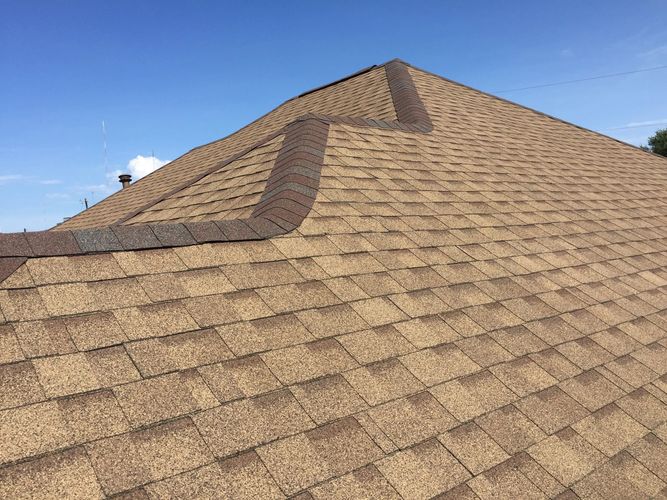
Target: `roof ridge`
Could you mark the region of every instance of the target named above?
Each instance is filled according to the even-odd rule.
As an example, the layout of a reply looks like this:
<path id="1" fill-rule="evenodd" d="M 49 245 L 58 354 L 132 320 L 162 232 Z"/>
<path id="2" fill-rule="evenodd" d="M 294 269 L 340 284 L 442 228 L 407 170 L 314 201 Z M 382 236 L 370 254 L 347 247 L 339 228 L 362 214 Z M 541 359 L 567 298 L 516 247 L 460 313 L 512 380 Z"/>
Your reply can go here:
<path id="1" fill-rule="evenodd" d="M 307 95 L 324 89 L 338 84 L 353 78 L 357 76 L 361 75 L 381 66 L 382 65 L 372 65 L 345 76 L 329 83 L 318 86 L 311 89 L 303 92 L 294 97 L 291 98 L 284 102 L 287 102 L 303 97 Z"/>
<path id="2" fill-rule="evenodd" d="M 371 66 L 328 85 L 334 85 L 375 68 L 384 67 L 388 85 L 398 120 L 394 122 L 369 118 L 327 115 L 308 113 L 300 116 L 280 129 L 265 136 L 257 142 L 230 157 L 219 162 L 197 176 L 187 180 L 178 186 L 117 220 L 113 225 L 119 225 L 124 223 L 153 206 L 170 197 L 229 164 L 284 133 L 295 123 L 306 119 L 313 118 L 329 123 L 343 123 L 362 126 L 377 126 L 383 128 L 401 128 L 418 132 L 429 132 L 432 128 L 432 123 L 424 105 L 406 68 L 407 64 L 397 58 L 383 64 Z M 314 92 L 326 86 L 306 92 Z"/>
<path id="3" fill-rule="evenodd" d="M 301 224 L 310 211 L 317 195 L 330 124 L 342 124 L 365 127 L 399 130 L 417 133 L 429 133 L 432 129 L 432 123 L 405 64 L 394 59 L 384 65 L 398 120 L 387 121 L 370 118 L 322 115 L 311 113 L 300 116 L 284 127 L 201 175 L 198 180 L 272 139 L 284 134 L 283 143 L 271 171 L 261 198 L 250 217 L 245 219 L 159 224 L 121 225 L 126 219 L 102 228 L 0 234 L 0 283 L 9 276 L 30 257 L 62 256 L 117 251 L 185 246 L 211 242 L 238 241 L 265 239 L 290 232 Z"/>
<path id="4" fill-rule="evenodd" d="M 384 65 L 372 65 L 355 72 L 347 76 L 338 79 L 330 83 L 324 84 L 302 93 L 284 100 L 270 110 L 231 133 L 223 137 L 214 140 L 207 143 L 201 144 L 192 148 L 182 155 L 179 158 L 193 151 L 197 150 L 224 140 L 232 136 L 245 129 L 264 118 L 275 110 L 288 103 L 306 95 L 316 92 L 351 79 L 383 66 Z M 141 179 L 144 179 L 149 176 L 146 176 Z"/>
<path id="5" fill-rule="evenodd" d="M 337 80 L 314 88 L 283 101 L 265 113 L 236 130 L 223 137 L 215 139 L 209 142 L 195 146 L 168 163 L 170 164 L 179 160 L 194 152 L 229 139 L 264 119 L 275 111 L 288 103 L 310 94 L 328 88 L 379 68 L 393 61 L 399 61 L 396 59 L 383 64 L 369 66 Z M 135 186 L 143 186 L 157 174 L 162 169 L 158 169 L 139 179 L 131 185 L 128 189 L 136 189 Z M 123 194 L 123 189 L 113 193 L 99 202 L 100 203 L 107 202 Z M 88 212 L 85 210 L 75 215 L 67 221 L 72 220 Z M 158 196 L 156 203 L 166 196 L 172 193 L 171 191 Z M 56 229 L 67 222 L 62 222 L 50 229 Z M 93 209 L 99 204 L 95 204 L 89 208 Z"/>
<path id="6" fill-rule="evenodd" d="M 399 58 L 394 58 L 384 63 L 371 65 L 333 81 L 313 88 L 303 92 L 283 102 L 283 104 L 285 103 L 324 89 L 343 82 L 366 73 L 374 69 L 387 66 L 393 63 L 398 63 L 410 66 L 408 63 Z"/>

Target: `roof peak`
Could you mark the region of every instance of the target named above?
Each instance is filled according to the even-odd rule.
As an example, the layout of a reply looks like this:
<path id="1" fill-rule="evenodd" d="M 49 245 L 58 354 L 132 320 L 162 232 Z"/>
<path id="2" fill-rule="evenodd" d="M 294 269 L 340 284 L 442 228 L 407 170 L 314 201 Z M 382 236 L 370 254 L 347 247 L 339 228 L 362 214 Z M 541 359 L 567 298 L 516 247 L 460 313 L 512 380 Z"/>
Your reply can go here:
<path id="1" fill-rule="evenodd" d="M 167 220 L 150 215 L 143 218 L 137 216 L 158 204 L 169 205 L 167 200 L 199 180 L 220 170 L 279 135 L 284 135 L 287 128 L 299 121 L 314 119 L 326 123 L 342 123 L 370 127 L 392 128 L 416 132 L 429 132 L 432 127 L 430 117 L 416 89 L 411 71 L 431 76 L 473 91 L 567 124 L 562 120 L 491 95 L 414 66 L 397 57 L 380 64 L 369 66 L 337 80 L 302 93 L 230 135 L 226 137 L 194 149 L 126 189 L 118 192 L 59 226 L 57 230 L 97 228 L 120 224 L 165 223 Z M 247 217 L 246 211 L 238 217 Z"/>
<path id="2" fill-rule="evenodd" d="M 184 246 L 207 242 L 263 239 L 286 233 L 299 226 L 310 211 L 319 189 L 319 179 L 327 141 L 329 124 L 339 123 L 371 128 L 392 129 L 416 133 L 429 133 L 432 129 L 431 120 L 405 65 L 393 60 L 375 68 L 383 67 L 396 119 L 306 113 L 295 117 L 284 126 L 222 162 L 217 162 L 210 168 L 142 207 L 110 223 L 91 228 L 72 228 L 60 226 L 57 231 L 46 231 L 0 235 L 0 281 L 15 271 L 27 258 L 61 255 L 76 255 L 101 252 Z M 200 179 L 215 172 L 279 135 L 285 136 L 261 197 L 249 218 L 196 222 L 123 224 L 139 213 L 170 195 L 184 189 Z M 132 187 L 118 193 L 131 191 Z"/>
<path id="3" fill-rule="evenodd" d="M 330 82 L 305 91 L 290 99 L 288 101 L 300 98 L 310 94 L 324 89 L 338 84 L 356 77 L 378 68 L 385 67 L 392 63 L 399 63 L 411 67 L 411 65 L 399 58 L 395 58 L 380 64 L 374 64 L 366 67 Z"/>

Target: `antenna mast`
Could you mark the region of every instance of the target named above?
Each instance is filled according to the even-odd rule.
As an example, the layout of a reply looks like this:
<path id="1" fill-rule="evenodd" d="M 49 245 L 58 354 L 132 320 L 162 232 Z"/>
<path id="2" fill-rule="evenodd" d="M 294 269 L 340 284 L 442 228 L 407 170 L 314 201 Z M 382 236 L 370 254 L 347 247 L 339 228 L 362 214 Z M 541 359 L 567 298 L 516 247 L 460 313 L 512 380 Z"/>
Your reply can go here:
<path id="1" fill-rule="evenodd" d="M 102 127 L 103 141 L 104 161 L 105 175 L 109 176 L 108 175 L 108 164 L 107 143 L 107 136 L 106 131 L 105 122 L 106 121 L 102 120 Z"/>

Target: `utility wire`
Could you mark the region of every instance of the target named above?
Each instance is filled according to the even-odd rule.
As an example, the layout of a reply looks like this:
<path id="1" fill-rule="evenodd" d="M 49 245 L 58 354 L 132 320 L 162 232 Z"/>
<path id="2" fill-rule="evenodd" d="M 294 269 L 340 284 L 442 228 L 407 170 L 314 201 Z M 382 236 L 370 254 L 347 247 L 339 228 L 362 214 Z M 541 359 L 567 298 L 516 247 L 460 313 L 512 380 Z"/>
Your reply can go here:
<path id="1" fill-rule="evenodd" d="M 663 65 L 654 67 L 630 71 L 601 75 L 579 79 L 570 80 L 524 87 L 495 91 L 491 93 L 497 94 L 521 91 L 549 87 L 557 86 L 581 82 L 602 79 L 610 78 L 632 74 L 654 71 L 662 69 L 667 69 L 667 65 Z"/>

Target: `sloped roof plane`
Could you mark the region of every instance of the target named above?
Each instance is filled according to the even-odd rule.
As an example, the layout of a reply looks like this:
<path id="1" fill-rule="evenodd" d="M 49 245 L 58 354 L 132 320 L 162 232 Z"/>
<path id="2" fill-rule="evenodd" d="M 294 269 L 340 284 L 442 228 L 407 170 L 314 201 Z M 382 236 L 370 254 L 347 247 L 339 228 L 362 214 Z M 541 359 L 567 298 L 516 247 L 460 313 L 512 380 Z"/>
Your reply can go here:
<path id="1" fill-rule="evenodd" d="M 665 495 L 667 484 L 667 238 L 666 159 L 455 83 L 395 60 L 295 98 L 232 136 L 193 151 L 51 231 L 0 235 L 0 498 L 80 497 L 175 498 L 360 498 L 615 497 L 638 498 Z"/>

